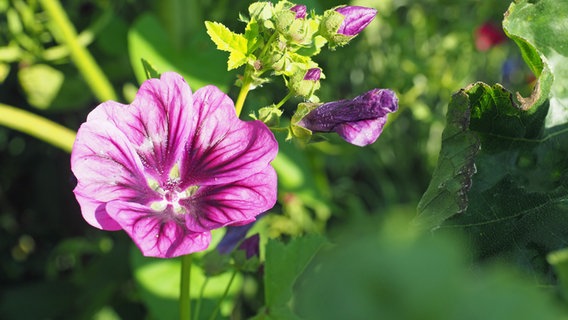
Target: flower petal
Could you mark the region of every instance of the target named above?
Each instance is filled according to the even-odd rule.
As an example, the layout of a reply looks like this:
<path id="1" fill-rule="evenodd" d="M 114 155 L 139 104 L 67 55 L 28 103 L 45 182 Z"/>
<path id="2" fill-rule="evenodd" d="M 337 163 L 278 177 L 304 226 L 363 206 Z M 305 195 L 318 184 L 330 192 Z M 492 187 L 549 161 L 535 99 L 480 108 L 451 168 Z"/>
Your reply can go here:
<path id="1" fill-rule="evenodd" d="M 108 230 L 116 230 L 121 228 L 106 212 L 104 205 L 107 202 L 118 199 L 129 201 L 145 201 L 153 196 L 153 191 L 147 187 L 147 183 L 142 173 L 143 169 L 142 163 L 131 146 L 127 138 L 112 123 L 103 121 L 91 121 L 83 124 L 78 131 L 71 156 L 71 168 L 78 181 L 74 192 L 80 205 L 83 216 L 88 223 L 98 228 Z"/>
<path id="2" fill-rule="evenodd" d="M 228 226 L 226 229 L 226 233 L 218 244 L 216 248 L 219 253 L 223 254 L 227 254 L 231 252 L 245 237 L 248 232 L 254 225 L 254 223 L 250 223 L 245 225 L 235 226 Z"/>
<path id="3" fill-rule="evenodd" d="M 275 171 L 271 166 L 266 166 L 264 170 L 245 179 L 225 184 L 218 185 L 206 186 L 201 189 L 189 200 L 184 205 L 189 208 L 190 213 L 186 219 L 186 225 L 188 229 L 197 232 L 201 232 L 229 225 L 242 225 L 254 221 L 256 216 L 272 208 L 276 202 L 277 194 L 277 179 Z"/>
<path id="4" fill-rule="evenodd" d="M 295 5 L 289 9 L 294 12 L 295 12 L 296 15 L 295 16 L 296 19 L 303 19 L 306 17 L 307 7 L 304 5 Z"/>
<path id="5" fill-rule="evenodd" d="M 160 79 L 149 79 L 143 83 L 131 105 L 124 105 L 114 102 L 103 103 L 89 114 L 87 121 L 106 121 L 111 122 L 128 137 L 142 160 L 148 174 L 152 175 L 157 180 L 166 179 L 171 169 L 184 150 L 185 143 L 190 135 L 192 96 L 191 90 L 183 78 L 175 73 L 168 72 L 163 74 Z"/>
<path id="6" fill-rule="evenodd" d="M 183 223 L 174 219 L 164 219 L 145 206 L 135 203 L 120 201 L 114 201 L 107 204 L 107 210 L 110 214 L 130 236 L 145 256 L 165 258 L 170 258 L 192 253 L 206 249 L 209 245 L 211 238 L 210 232 L 197 233 L 188 231 L 185 227 Z"/>
<path id="7" fill-rule="evenodd" d="M 236 115 L 232 100 L 217 88 L 213 86 L 207 86 L 196 91 L 194 95 L 194 118 L 191 136 L 181 162 L 182 181 L 188 185 L 217 185 L 240 180 L 265 169 L 269 163 L 276 156 L 278 145 L 271 131 L 261 121 L 241 121 Z"/>
<path id="8" fill-rule="evenodd" d="M 334 129 L 343 139 L 352 144 L 359 146 L 365 146 L 374 143 L 380 135 L 387 120 L 386 116 L 375 119 L 358 121 L 354 122 L 346 122 L 339 125 Z"/>
<path id="9" fill-rule="evenodd" d="M 354 36 L 358 34 L 373 20 L 377 13 L 376 9 L 358 6 L 347 6 L 339 8 L 335 10 L 345 16 L 345 18 L 339 28 L 337 33 L 342 34 L 348 36 Z"/>

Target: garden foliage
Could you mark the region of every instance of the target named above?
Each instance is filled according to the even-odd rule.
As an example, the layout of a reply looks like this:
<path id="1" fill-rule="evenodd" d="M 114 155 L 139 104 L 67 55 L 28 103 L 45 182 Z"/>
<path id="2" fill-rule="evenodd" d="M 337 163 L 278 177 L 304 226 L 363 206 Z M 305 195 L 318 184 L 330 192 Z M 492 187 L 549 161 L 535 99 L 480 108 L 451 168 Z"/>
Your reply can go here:
<path id="1" fill-rule="evenodd" d="M 316 102 L 349 99 L 375 88 L 390 88 L 398 97 L 399 111 L 388 116 L 380 114 L 382 135 L 375 143 L 363 148 L 348 144 L 336 135 L 312 136 L 312 144 L 293 132 L 274 132 L 279 151 L 272 164 L 278 175 L 278 203 L 245 233 L 261 235 L 250 243 L 216 251 L 226 231 L 212 229 L 209 250 L 193 254 L 191 290 L 196 319 L 361 319 L 558 319 L 566 316 L 568 289 L 568 216 L 568 75 L 568 2 L 555 0 L 480 1 L 428 1 L 356 0 L 348 4 L 378 9 L 376 19 L 355 37 L 346 29 L 306 48 L 299 45 L 292 54 L 294 62 L 305 62 L 306 75 L 297 79 L 284 68 L 273 72 L 286 79 L 286 89 L 299 91 L 311 80 L 319 83 L 296 97 L 284 97 L 281 83 L 256 76 L 240 119 L 268 121 L 276 101 L 287 101 L 278 111 L 282 127 L 295 129 L 294 108 L 310 97 Z M 61 1 L 78 35 L 71 39 L 57 27 L 57 19 L 49 9 L 54 0 L 29 1 L 0 0 L 0 125 L 6 122 L 5 104 L 35 113 L 76 130 L 101 100 L 132 101 L 141 82 L 170 70 L 182 75 L 194 92 L 210 83 L 236 99 L 235 83 L 242 86 L 242 68 L 252 60 L 259 24 L 244 30 L 250 3 L 223 1 L 93 1 Z M 69 168 L 69 154 L 18 132 L 0 126 L 0 314 L 3 319 L 173 319 L 179 316 L 178 305 L 180 260 L 144 257 L 124 232 L 107 233 L 87 226 L 71 193 L 77 182 Z M 110 82 L 89 83 L 72 45 L 87 49 Z M 343 3 L 311 0 L 291 9 L 290 21 Z M 491 32 L 482 46 L 473 38 Z M 265 12 L 259 4 L 253 12 L 260 19 Z M 256 112 L 260 106 L 269 107 L 267 115 Z M 330 25 L 337 16 L 330 12 Z"/>

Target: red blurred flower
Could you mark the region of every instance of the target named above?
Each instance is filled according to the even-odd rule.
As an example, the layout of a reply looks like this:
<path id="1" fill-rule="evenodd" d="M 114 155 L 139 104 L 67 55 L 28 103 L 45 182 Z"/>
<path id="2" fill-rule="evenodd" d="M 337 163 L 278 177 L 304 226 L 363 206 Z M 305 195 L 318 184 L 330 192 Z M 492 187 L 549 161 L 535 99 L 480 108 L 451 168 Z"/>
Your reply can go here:
<path id="1" fill-rule="evenodd" d="M 504 32 L 501 28 L 490 22 L 486 22 L 477 28 L 475 32 L 475 42 L 476 48 L 480 51 L 486 51 L 495 46 L 505 42 L 507 38 Z"/>

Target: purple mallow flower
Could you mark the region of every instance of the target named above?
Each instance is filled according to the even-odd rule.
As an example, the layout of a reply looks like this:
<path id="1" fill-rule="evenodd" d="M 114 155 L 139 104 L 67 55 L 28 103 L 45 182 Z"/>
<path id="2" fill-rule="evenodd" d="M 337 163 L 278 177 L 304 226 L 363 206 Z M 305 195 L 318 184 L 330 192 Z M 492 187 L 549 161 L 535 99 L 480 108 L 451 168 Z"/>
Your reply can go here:
<path id="1" fill-rule="evenodd" d="M 375 142 L 381 133 L 387 119 L 387 114 L 398 110 L 398 99 L 393 91 L 386 89 L 374 89 L 351 100 L 343 100 L 325 103 L 311 111 L 296 124 L 314 132 L 336 132 L 346 141 L 358 146 L 364 146 Z"/>
<path id="2" fill-rule="evenodd" d="M 215 86 L 207 86 L 193 93 L 181 76 L 175 73 L 164 73 L 160 79 L 151 79 L 143 83 L 131 105 L 125 105 L 111 101 L 100 104 L 89 115 L 78 131 L 71 157 L 71 167 L 78 181 L 74 191 L 84 218 L 89 224 L 104 230 L 126 230 L 145 256 L 172 257 L 206 249 L 211 239 L 210 230 L 229 225 L 241 225 L 254 221 L 256 216 L 272 207 L 276 200 L 276 174 L 270 163 L 277 154 L 277 142 L 268 128 L 259 121 L 243 122 L 236 116 L 233 102 Z"/>
<path id="3" fill-rule="evenodd" d="M 305 5 L 294 5 L 294 6 L 290 8 L 290 10 L 296 13 L 295 18 L 298 19 L 304 19 L 306 16 L 307 9 Z"/>
<path id="4" fill-rule="evenodd" d="M 366 7 L 358 6 L 343 6 L 345 7 L 336 8 L 335 11 L 341 14 L 345 17 L 336 33 L 348 36 L 354 36 L 358 34 L 373 20 L 377 13 L 376 9 Z"/>

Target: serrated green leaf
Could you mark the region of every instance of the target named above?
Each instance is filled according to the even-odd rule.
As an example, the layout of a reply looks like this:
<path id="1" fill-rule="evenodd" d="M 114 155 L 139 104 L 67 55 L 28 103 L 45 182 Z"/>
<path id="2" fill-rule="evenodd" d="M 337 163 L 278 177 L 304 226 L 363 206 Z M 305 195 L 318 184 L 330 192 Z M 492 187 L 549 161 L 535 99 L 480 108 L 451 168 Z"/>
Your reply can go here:
<path id="1" fill-rule="evenodd" d="M 536 107 L 550 98 L 550 110 L 545 124 L 548 128 L 568 122 L 568 47 L 565 42 L 568 37 L 568 29 L 565 24 L 568 19 L 568 1 L 542 0 L 538 1 L 522 0 L 511 4 L 506 14 L 503 22 L 504 30 L 520 47 L 523 57 L 533 72 L 538 78 L 537 85 L 530 98 L 520 99 L 525 109 Z"/>
<path id="2" fill-rule="evenodd" d="M 217 45 L 217 49 L 230 52 L 228 63 L 228 71 L 239 67 L 247 62 L 248 45 L 248 41 L 242 34 L 238 34 L 231 31 L 221 23 L 206 21 L 205 24 L 207 31 L 212 41 Z"/>
<path id="3" fill-rule="evenodd" d="M 217 49 L 230 52 L 239 51 L 246 55 L 247 44 L 247 40 L 242 34 L 238 34 L 231 31 L 225 26 L 222 23 L 206 21 L 205 24 L 207 31 L 213 42 L 217 45 Z"/>
<path id="4" fill-rule="evenodd" d="M 548 103 L 526 110 L 519 109 L 513 102 L 511 94 L 498 85 L 491 87 L 480 83 L 458 93 L 458 97 L 453 99 L 448 111 L 448 126 L 443 135 L 442 148 L 439 161 L 430 185 L 421 202 L 417 223 L 428 228 L 457 229 L 465 230 L 478 249 L 481 256 L 487 257 L 497 255 L 508 256 L 534 273 L 550 272 L 546 262 L 546 253 L 564 247 L 568 241 L 568 205 L 568 164 L 564 160 L 568 150 L 568 124 L 543 131 L 544 120 L 548 112 Z M 473 139 L 465 138 L 472 135 Z"/>
<path id="5" fill-rule="evenodd" d="M 228 70 L 232 70 L 237 68 L 246 63 L 247 61 L 247 57 L 241 52 L 236 51 L 232 51 L 229 56 L 228 63 Z"/>
<path id="6" fill-rule="evenodd" d="M 447 219 L 467 209 L 467 192 L 471 184 L 471 179 L 476 170 L 474 160 L 475 156 L 479 150 L 479 140 L 476 134 L 469 131 L 469 125 L 471 114 L 469 99 L 467 93 L 462 90 L 453 95 L 448 108 L 446 127 L 442 135 L 442 146 L 439 156 L 438 162 L 429 185 L 418 205 L 418 216 L 415 222 L 420 228 L 429 229 L 437 228 Z"/>
<path id="7" fill-rule="evenodd" d="M 269 240 L 266 247 L 265 266 L 264 282 L 265 282 L 265 301 L 269 314 L 275 317 L 286 315 L 286 319 L 293 319 L 293 314 L 289 308 L 289 303 L 292 298 L 292 287 L 297 278 L 316 253 L 325 242 L 324 237 L 312 235 L 304 237 L 292 239 L 289 243 L 285 244 L 277 240 Z"/>

